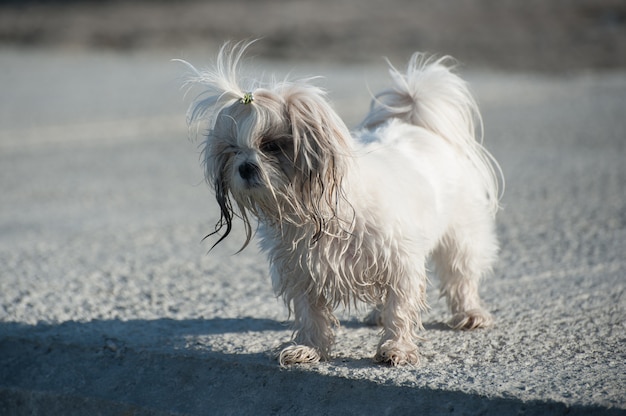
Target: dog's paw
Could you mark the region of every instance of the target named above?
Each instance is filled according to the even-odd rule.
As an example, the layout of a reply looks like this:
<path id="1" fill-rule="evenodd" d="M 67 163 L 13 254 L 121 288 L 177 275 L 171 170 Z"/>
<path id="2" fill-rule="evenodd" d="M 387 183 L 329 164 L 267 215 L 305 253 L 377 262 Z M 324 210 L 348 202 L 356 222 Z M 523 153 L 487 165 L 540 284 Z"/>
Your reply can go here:
<path id="1" fill-rule="evenodd" d="M 419 364 L 420 359 L 417 347 L 411 343 L 400 343 L 396 341 L 390 340 L 385 342 L 379 347 L 374 359 L 376 362 L 389 364 L 392 366 L 415 365 Z"/>
<path id="2" fill-rule="evenodd" d="M 448 323 L 449 326 L 455 329 L 466 330 L 470 330 L 489 327 L 493 325 L 493 318 L 488 312 L 482 309 L 472 309 L 472 310 L 461 312 L 454 315 L 452 319 Z"/>
<path id="3" fill-rule="evenodd" d="M 309 346 L 294 344 L 289 344 L 289 345 L 280 347 L 277 352 L 276 356 L 281 367 L 285 367 L 293 364 L 306 363 L 315 363 L 320 361 L 322 357 L 319 351 L 315 348 Z"/>

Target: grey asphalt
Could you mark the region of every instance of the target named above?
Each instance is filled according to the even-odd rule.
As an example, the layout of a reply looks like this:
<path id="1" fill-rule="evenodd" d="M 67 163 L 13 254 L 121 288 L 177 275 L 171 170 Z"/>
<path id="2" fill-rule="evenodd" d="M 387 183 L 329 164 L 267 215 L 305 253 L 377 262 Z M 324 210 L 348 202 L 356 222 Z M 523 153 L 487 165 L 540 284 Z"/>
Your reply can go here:
<path id="1" fill-rule="evenodd" d="M 501 253 L 494 275 L 483 283 L 482 296 L 497 321 L 494 329 L 460 333 L 446 328 L 447 311 L 431 280 L 420 367 L 390 368 L 372 363 L 378 330 L 360 324 L 364 310 L 341 311 L 334 358 L 329 362 L 281 370 L 271 356 L 272 348 L 289 339 L 288 314 L 272 293 L 265 260 L 253 245 L 235 256 L 242 241 L 242 229 L 209 253 L 212 240 L 200 241 L 211 230 L 219 212 L 200 172 L 198 141 L 189 140 L 183 116 L 190 98 L 182 99 L 180 76 L 185 70 L 169 58 L 186 58 L 201 66 L 212 56 L 211 51 L 169 54 L 28 51 L 0 49 L 0 383 L 0 415 L 10 415 L 384 414 L 577 415 L 626 413 L 626 75 L 624 71 L 545 75 L 462 69 L 478 99 L 485 120 L 485 143 L 502 165 L 507 181 L 498 222 Z M 386 84 L 384 62 L 357 66 L 257 61 L 261 71 L 325 76 L 318 83 L 328 89 L 339 113 L 352 125 L 366 110 L 371 90 Z"/>

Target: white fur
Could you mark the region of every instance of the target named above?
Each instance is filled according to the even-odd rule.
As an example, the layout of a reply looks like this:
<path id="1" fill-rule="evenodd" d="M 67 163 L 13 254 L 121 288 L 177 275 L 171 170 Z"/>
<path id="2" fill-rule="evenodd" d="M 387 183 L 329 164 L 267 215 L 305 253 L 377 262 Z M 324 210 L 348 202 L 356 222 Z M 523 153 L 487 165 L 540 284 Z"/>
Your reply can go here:
<path id="1" fill-rule="evenodd" d="M 359 129 L 351 133 L 328 104 L 324 92 L 307 81 L 263 83 L 252 78 L 242 84 L 237 67 L 247 44 L 224 45 L 212 70 L 196 73 L 189 82 L 201 84 L 207 91 L 189 108 L 190 123 L 207 120 L 208 132 L 204 150 L 207 181 L 214 187 L 222 216 L 214 233 L 224 230 L 216 244 L 229 234 L 234 217 L 241 216 L 248 232 L 244 247 L 253 235 L 250 215 L 258 219 L 261 248 L 269 255 L 274 291 L 282 296 L 294 317 L 294 342 L 282 347 L 277 355 L 281 365 L 328 359 L 334 339 L 333 328 L 338 323 L 332 312 L 338 305 L 362 301 L 376 306 L 368 318 L 384 327 L 375 359 L 395 365 L 418 363 L 417 331 L 422 328 L 420 316 L 425 307 L 426 261 L 432 256 L 441 282 L 440 288 L 453 314 L 450 324 L 455 328 L 470 329 L 487 326 L 493 321 L 482 305 L 478 294 L 478 281 L 489 272 L 498 252 L 493 220 L 498 207 L 498 165 L 475 137 L 475 127 L 482 127 L 477 107 L 464 81 L 451 71 L 446 59 L 432 60 L 415 53 L 405 74 L 391 68 L 393 86 L 377 95 Z M 252 92 L 253 101 L 247 104 L 242 97 Z"/>

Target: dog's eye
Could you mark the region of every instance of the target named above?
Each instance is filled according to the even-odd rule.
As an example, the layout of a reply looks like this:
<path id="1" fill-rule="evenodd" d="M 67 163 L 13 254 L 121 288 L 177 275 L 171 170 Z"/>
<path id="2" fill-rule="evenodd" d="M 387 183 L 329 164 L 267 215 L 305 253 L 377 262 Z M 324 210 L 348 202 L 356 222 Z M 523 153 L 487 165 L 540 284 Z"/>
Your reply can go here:
<path id="1" fill-rule="evenodd" d="M 270 153 L 268 154 L 277 153 L 281 151 L 282 151 L 281 144 L 274 140 L 270 140 L 263 142 L 260 147 L 260 150 L 264 153 Z"/>

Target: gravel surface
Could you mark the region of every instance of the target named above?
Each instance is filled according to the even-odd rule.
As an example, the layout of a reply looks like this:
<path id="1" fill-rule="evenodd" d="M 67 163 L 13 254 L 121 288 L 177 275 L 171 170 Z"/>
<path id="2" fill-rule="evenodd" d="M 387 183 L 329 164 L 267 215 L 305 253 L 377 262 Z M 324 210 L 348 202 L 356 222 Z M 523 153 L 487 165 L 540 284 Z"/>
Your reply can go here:
<path id="1" fill-rule="evenodd" d="M 201 65 L 214 51 L 180 53 L 174 56 L 157 52 L 26 51 L 7 47 L 0 50 L 0 197 L 0 415 L 151 414 L 489 414 L 497 415 L 572 414 L 626 414 L 626 301 L 624 297 L 626 238 L 626 73 L 620 71 L 562 76 L 486 71 L 465 71 L 483 111 L 487 145 L 505 169 L 507 187 L 497 225 L 503 251 L 494 275 L 482 286 L 482 297 L 497 320 L 495 329 L 461 333 L 444 327 L 448 316 L 432 285 L 428 292 L 431 308 L 426 317 L 421 367 L 391 368 L 372 363 L 379 330 L 361 325 L 362 310 L 343 311 L 332 361 L 282 370 L 270 357 L 272 348 L 289 339 L 288 317 L 282 304 L 272 293 L 265 261 L 253 246 L 234 256 L 242 241 L 241 229 L 207 255 L 211 242 L 200 242 L 219 216 L 211 194 L 203 182 L 197 142 L 187 140 L 179 78 L 184 69 L 167 60 L 182 57 Z M 367 109 L 369 92 L 386 83 L 384 64 L 287 64 L 277 61 L 257 61 L 259 69 L 321 76 L 340 114 L 352 124 Z"/>

